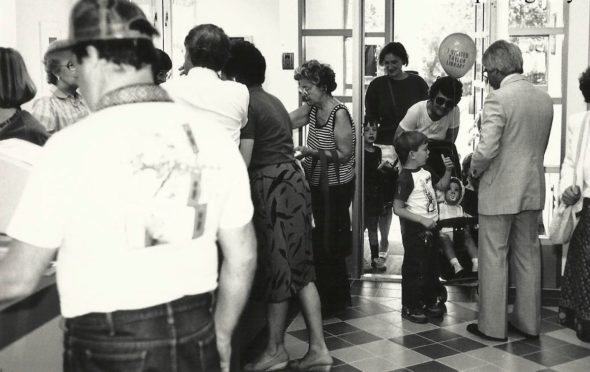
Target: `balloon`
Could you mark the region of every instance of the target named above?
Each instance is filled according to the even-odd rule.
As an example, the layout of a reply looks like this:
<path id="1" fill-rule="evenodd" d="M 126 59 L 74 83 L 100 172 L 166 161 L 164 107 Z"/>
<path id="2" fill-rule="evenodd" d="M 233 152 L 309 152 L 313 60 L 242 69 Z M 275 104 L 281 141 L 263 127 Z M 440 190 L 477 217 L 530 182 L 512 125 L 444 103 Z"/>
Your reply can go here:
<path id="1" fill-rule="evenodd" d="M 447 36 L 440 44 L 438 54 L 440 62 L 445 72 L 450 76 L 458 79 L 466 74 L 474 64 L 476 55 L 476 46 L 471 37 L 463 33 L 454 33 Z"/>

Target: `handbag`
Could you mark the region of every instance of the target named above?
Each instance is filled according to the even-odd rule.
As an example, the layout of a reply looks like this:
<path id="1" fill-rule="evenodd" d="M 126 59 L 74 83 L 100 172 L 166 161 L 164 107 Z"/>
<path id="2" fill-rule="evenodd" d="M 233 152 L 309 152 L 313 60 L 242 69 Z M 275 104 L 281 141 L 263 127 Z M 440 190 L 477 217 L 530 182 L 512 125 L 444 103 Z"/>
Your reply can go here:
<path id="1" fill-rule="evenodd" d="M 573 208 L 575 204 L 567 206 L 561 202 L 555 210 L 549 228 L 549 236 L 551 241 L 556 244 L 565 244 L 569 242 L 572 236 L 578 221 Z M 572 185 L 576 185 L 576 167 L 578 163 L 580 155 L 582 142 L 584 137 L 584 131 L 587 125 L 586 124 L 589 114 L 587 114 L 584 120 L 584 123 L 578 140 L 575 165 L 574 167 L 573 180 Z"/>

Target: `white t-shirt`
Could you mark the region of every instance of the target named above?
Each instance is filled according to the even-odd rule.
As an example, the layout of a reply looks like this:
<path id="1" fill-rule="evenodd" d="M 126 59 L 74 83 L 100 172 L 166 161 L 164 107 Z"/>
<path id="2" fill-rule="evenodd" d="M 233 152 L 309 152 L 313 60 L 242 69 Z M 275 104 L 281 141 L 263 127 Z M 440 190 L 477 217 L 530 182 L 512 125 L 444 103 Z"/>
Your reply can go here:
<path id="1" fill-rule="evenodd" d="M 455 106 L 451 112 L 437 121 L 432 121 L 427 112 L 427 100 L 416 103 L 411 107 L 408 110 L 405 116 L 400 123 L 400 127 L 405 131 L 418 131 L 426 135 L 429 139 L 438 140 L 444 140 L 446 136 L 446 133 L 449 128 L 455 128 L 458 132 L 460 123 L 460 113 L 459 108 Z"/>
<path id="2" fill-rule="evenodd" d="M 245 85 L 232 81 L 221 80 L 213 70 L 200 67 L 192 67 L 186 76 L 171 80 L 162 85 L 176 101 L 208 111 L 217 124 L 227 130 L 235 144 L 239 146 L 240 130 L 247 124 L 249 100 L 249 92 Z"/>
<path id="3" fill-rule="evenodd" d="M 188 295 L 208 292 L 217 288 L 217 234 L 220 229 L 241 227 L 249 222 L 253 213 L 247 171 L 238 150 L 223 132 L 202 119 L 199 111 L 168 102 L 150 102 L 114 106 L 99 111 L 51 137 L 43 149 L 39 161 L 33 171 L 7 232 L 11 237 L 39 247 L 53 249 L 58 248 L 57 281 L 63 316 L 72 317 L 91 312 L 102 312 L 149 307 Z M 198 151 L 196 156 L 184 126 L 190 126 Z"/>
<path id="4" fill-rule="evenodd" d="M 406 203 L 407 211 L 420 216 L 432 219 L 438 219 L 438 213 L 436 195 L 433 186 L 433 179 L 430 171 L 421 167 L 414 169 L 403 168 L 398 177 L 395 199 L 400 200 Z"/>

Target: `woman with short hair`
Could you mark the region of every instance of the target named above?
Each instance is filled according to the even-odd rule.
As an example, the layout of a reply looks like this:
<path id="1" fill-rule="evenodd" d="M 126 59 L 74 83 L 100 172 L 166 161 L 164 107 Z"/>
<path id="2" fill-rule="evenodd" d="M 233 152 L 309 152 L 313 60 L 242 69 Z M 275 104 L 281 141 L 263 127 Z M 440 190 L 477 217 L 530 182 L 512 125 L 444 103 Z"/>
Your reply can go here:
<path id="1" fill-rule="evenodd" d="M 252 199 L 255 209 L 253 220 L 258 242 L 257 271 L 252 290 L 252 296 L 267 303 L 268 340 L 264 351 L 252 362 L 245 365 L 245 371 L 265 371 L 285 367 L 289 358 L 284 344 L 287 312 L 290 298 L 297 297 L 300 301 L 309 336 L 309 350 L 302 360 L 291 362 L 291 368 L 306 370 L 323 368 L 329 370 L 332 360 L 324 340 L 320 300 L 315 284 L 313 253 L 311 243 L 311 207 L 310 192 L 303 172 L 295 160 L 289 114 L 281 102 L 262 88 L 265 77 L 266 63 L 264 57 L 254 45 L 244 40 L 232 44 L 231 57 L 224 67 L 224 74 L 247 86 L 250 96 L 248 123 L 241 131 L 240 150 L 249 168 Z"/>
<path id="2" fill-rule="evenodd" d="M 49 135 L 43 126 L 28 112 L 20 108 L 21 105 L 31 100 L 36 94 L 36 88 L 28 73 L 26 66 L 22 57 L 19 52 L 13 49 L 0 47 L 0 140 L 14 138 L 21 139 L 42 146 L 47 140 Z"/>
<path id="3" fill-rule="evenodd" d="M 559 319 L 561 323 L 574 328 L 579 339 L 586 342 L 590 342 L 590 111 L 571 116 L 567 123 L 565 146 L 565 155 L 562 166 L 560 183 L 561 201 L 567 205 L 573 205 L 574 212 L 580 217 L 569 244 L 561 289 L 561 298 L 559 304 Z M 579 87 L 586 103 L 590 103 L 590 66 L 579 78 Z M 576 174 L 575 184 L 572 177 Z"/>
<path id="4" fill-rule="evenodd" d="M 315 224 L 314 253 L 316 264 L 317 284 L 322 304 L 322 310 L 325 315 L 331 315 L 344 311 L 351 301 L 345 257 L 349 252 L 352 242 L 344 239 L 350 239 L 350 218 L 349 211 L 354 190 L 355 163 L 354 154 L 355 145 L 354 124 L 346 106 L 336 99 L 331 93 L 336 89 L 335 73 L 331 67 L 316 60 L 309 60 L 295 71 L 294 77 L 298 82 L 304 104 L 290 114 L 293 129 L 308 125 L 307 145 L 296 148 L 304 159 L 303 164 L 311 190 L 313 215 Z M 327 184 L 322 185 L 322 173 Z"/>

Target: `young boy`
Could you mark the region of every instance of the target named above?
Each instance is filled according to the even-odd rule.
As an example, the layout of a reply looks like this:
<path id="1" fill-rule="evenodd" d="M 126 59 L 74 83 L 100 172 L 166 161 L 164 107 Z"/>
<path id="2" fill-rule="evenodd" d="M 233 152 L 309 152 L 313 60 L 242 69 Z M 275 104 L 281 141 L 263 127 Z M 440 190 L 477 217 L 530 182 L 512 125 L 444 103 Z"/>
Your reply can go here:
<path id="1" fill-rule="evenodd" d="M 384 213 L 384 199 L 383 195 L 384 177 L 383 173 L 386 169 L 391 167 L 388 162 L 382 162 L 382 153 L 380 148 L 373 145 L 377 136 L 377 123 L 366 122 L 364 128 L 364 182 L 364 215 L 365 227 L 368 231 L 368 235 L 371 252 L 371 266 L 375 271 L 382 272 L 386 270 L 385 259 L 379 255 L 378 225 L 380 216 Z"/>
<path id="2" fill-rule="evenodd" d="M 448 190 L 444 192 L 437 192 L 439 199 L 438 207 L 439 209 L 439 221 L 461 217 L 471 217 L 464 210 L 461 204 L 465 194 L 465 188 L 459 178 L 451 177 Z M 443 227 L 440 231 L 439 237 L 443 248 L 444 255 L 449 261 L 454 271 L 456 278 L 460 278 L 465 277 L 467 273 L 459 261 L 455 253 L 453 238 L 453 227 Z M 477 247 L 471 235 L 469 225 L 464 230 L 463 244 L 472 262 L 471 268 L 472 272 L 478 272 L 478 264 Z"/>
<path id="3" fill-rule="evenodd" d="M 414 131 L 408 131 L 403 133 L 395 140 L 394 145 L 403 168 L 398 178 L 398 183 L 394 203 L 394 213 L 400 217 L 400 221 L 404 251 L 404 259 L 402 265 L 402 316 L 412 322 L 421 323 L 427 322 L 427 316 L 442 317 L 443 310 L 436 306 L 437 296 L 440 289 L 440 283 L 438 277 L 438 251 L 433 242 L 435 236 L 432 231 L 436 226 L 438 211 L 435 188 L 443 191 L 448 188 L 453 166 L 451 159 L 441 155 L 445 168 L 444 176 L 440 179 L 433 173 L 423 167 L 429 155 L 427 138 L 424 134 Z"/>

